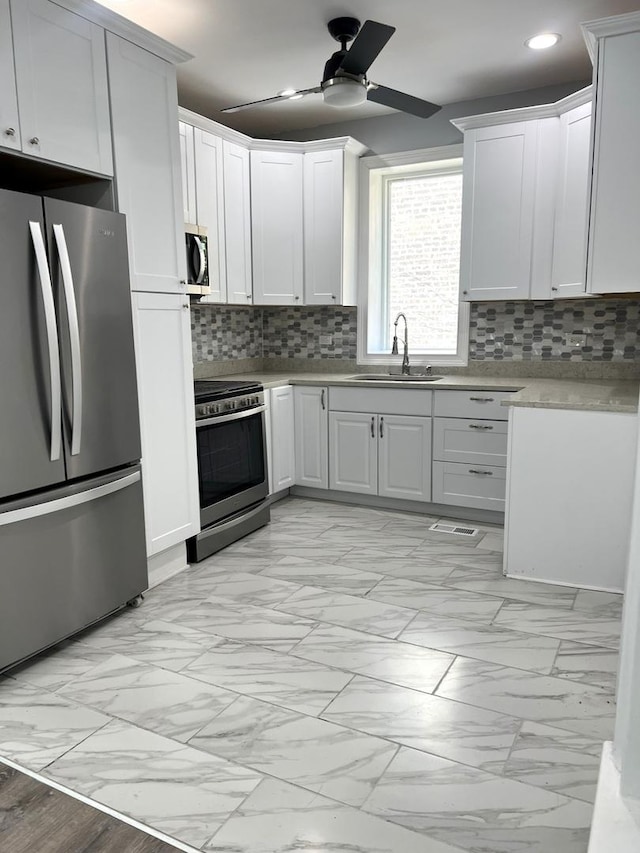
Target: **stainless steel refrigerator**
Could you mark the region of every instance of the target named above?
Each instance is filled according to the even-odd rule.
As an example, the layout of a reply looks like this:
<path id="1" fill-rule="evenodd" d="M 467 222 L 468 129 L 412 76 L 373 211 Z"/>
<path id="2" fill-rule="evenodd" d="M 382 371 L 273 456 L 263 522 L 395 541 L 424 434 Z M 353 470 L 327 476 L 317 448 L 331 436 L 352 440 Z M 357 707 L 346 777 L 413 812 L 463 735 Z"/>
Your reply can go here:
<path id="1" fill-rule="evenodd" d="M 65 638 L 138 596 L 147 586 L 147 578 L 140 466 L 140 439 L 125 223 L 123 215 L 47 198 L 0 190 L 0 671 Z"/>

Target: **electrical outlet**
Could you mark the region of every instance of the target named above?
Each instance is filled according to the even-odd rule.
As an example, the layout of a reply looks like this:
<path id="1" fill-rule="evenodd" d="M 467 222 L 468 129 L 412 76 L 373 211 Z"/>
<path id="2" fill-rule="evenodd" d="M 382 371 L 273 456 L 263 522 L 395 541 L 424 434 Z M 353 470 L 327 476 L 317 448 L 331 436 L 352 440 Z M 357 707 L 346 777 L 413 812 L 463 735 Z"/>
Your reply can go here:
<path id="1" fill-rule="evenodd" d="M 578 333 L 569 335 L 567 339 L 568 346 L 572 349 L 579 349 L 585 347 L 587 344 L 587 334 L 582 334 Z"/>
<path id="2" fill-rule="evenodd" d="M 333 343 L 333 335 L 329 334 L 319 335 L 319 342 L 320 346 L 331 346 Z"/>

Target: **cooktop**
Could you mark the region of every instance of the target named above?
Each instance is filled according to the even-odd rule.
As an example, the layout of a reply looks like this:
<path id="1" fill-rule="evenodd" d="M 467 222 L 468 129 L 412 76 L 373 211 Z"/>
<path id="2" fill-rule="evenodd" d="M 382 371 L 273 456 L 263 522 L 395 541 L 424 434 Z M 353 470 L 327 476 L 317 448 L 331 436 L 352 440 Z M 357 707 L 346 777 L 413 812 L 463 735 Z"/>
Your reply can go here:
<path id="1" fill-rule="evenodd" d="M 258 382 L 233 380 L 194 380 L 194 394 L 196 403 L 209 402 L 217 400 L 230 398 L 261 391 L 263 390 L 263 385 Z"/>

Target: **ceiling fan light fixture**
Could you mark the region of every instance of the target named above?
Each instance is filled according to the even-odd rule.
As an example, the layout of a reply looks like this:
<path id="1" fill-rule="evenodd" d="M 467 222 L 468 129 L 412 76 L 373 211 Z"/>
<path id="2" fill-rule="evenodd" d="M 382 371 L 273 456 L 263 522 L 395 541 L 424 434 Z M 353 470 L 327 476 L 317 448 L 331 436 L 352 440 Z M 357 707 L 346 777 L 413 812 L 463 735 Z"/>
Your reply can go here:
<path id="1" fill-rule="evenodd" d="M 363 81 L 357 80 L 347 77 L 335 77 L 325 81 L 322 85 L 323 100 L 326 104 L 340 108 L 344 108 L 357 106 L 367 100 L 367 86 Z"/>
<path id="2" fill-rule="evenodd" d="M 561 39 L 561 35 L 556 33 L 541 33 L 527 39 L 524 44 L 531 49 L 536 50 L 546 49 L 556 45 Z"/>

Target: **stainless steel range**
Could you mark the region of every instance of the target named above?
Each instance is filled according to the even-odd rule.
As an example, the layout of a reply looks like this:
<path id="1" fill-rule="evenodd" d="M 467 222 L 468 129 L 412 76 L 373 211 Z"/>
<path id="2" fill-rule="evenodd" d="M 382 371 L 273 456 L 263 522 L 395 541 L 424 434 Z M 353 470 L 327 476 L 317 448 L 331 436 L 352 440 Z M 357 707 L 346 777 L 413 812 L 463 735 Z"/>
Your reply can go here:
<path id="1" fill-rule="evenodd" d="M 269 522 L 268 489 L 264 396 L 262 384 L 249 382 L 200 380 L 194 383 L 201 532 L 188 541 L 188 555 L 190 562 L 198 562 Z"/>

